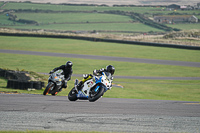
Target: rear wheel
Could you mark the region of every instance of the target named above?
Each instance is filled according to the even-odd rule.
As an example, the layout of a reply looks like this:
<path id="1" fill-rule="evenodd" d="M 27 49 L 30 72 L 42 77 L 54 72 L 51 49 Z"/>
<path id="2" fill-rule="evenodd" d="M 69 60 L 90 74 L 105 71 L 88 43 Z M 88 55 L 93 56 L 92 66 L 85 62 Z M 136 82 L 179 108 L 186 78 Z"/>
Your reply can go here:
<path id="1" fill-rule="evenodd" d="M 91 102 L 93 102 L 97 100 L 102 96 L 103 96 L 104 92 L 104 89 L 101 85 L 98 89 L 97 91 L 96 88 L 96 87 L 90 90 L 88 100 Z M 97 87 L 98 87 L 98 86 L 97 85 Z"/>
<path id="2" fill-rule="evenodd" d="M 54 88 L 55 84 L 51 82 L 49 82 L 47 86 L 46 87 L 46 88 L 43 93 L 43 95 L 47 95 L 52 88 Z"/>
<path id="3" fill-rule="evenodd" d="M 77 99 L 77 93 L 75 89 L 75 87 L 73 87 L 71 91 L 70 91 L 68 95 L 68 99 L 71 101 L 76 101 Z"/>

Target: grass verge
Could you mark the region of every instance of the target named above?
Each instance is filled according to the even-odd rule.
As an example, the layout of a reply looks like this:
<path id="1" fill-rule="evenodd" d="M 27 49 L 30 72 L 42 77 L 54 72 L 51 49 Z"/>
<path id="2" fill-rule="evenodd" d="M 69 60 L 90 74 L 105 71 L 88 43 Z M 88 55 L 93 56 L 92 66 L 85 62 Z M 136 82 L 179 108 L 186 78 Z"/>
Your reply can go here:
<path id="1" fill-rule="evenodd" d="M 118 98 L 139 99 L 146 99 L 163 100 L 167 100 L 186 101 L 200 101 L 199 98 L 200 92 L 199 88 L 200 82 L 195 80 L 193 81 L 189 80 L 185 81 L 175 80 L 146 80 L 128 79 L 130 80 L 124 79 L 114 79 L 114 84 L 119 84 L 123 86 L 125 88 L 120 88 L 114 87 L 110 90 L 105 93 L 103 97 L 114 98 Z M 7 83 L 5 79 L 0 79 L 0 92 L 3 93 L 12 93 L 16 94 L 20 93 L 31 94 L 43 94 L 44 88 L 41 90 L 31 90 L 33 91 L 14 89 L 6 88 Z M 73 87 L 74 82 L 76 78 L 80 80 L 82 79 L 81 77 L 72 77 L 72 78 L 68 83 L 68 87 L 67 89 L 63 89 L 62 92 L 58 93 L 58 96 L 67 96 L 69 92 Z"/>
<path id="2" fill-rule="evenodd" d="M 151 59 L 172 60 L 185 61 L 196 62 L 200 62 L 200 52 L 197 50 L 186 50 L 182 49 L 164 48 L 159 47 L 141 46 L 135 45 L 119 44 L 115 43 L 97 42 L 86 41 L 69 39 L 62 39 L 48 38 L 26 37 L 22 37 L 0 36 L 0 48 L 3 49 L 21 50 L 32 51 L 48 52 L 61 53 L 68 53 L 79 54 L 94 55 L 113 56 L 120 57 L 141 58 Z"/>
<path id="3" fill-rule="evenodd" d="M 18 69 L 21 70 L 23 69 L 29 71 L 39 72 L 43 73 L 47 73 L 52 70 L 52 69 L 61 65 L 65 64 L 66 61 L 71 60 L 73 63 L 73 70 L 75 74 L 79 74 L 90 73 L 95 69 L 105 68 L 108 64 L 111 64 L 115 66 L 116 70 L 115 75 L 128 76 L 142 76 L 173 77 L 199 77 L 200 73 L 200 68 L 194 67 L 175 66 L 165 65 L 150 64 L 140 63 L 120 62 L 114 61 L 108 61 L 100 60 L 86 59 L 58 57 L 38 56 L 28 55 L 12 54 L 8 54 L 0 53 L 0 57 L 1 63 L 0 68 L 8 68 L 14 70 Z"/>

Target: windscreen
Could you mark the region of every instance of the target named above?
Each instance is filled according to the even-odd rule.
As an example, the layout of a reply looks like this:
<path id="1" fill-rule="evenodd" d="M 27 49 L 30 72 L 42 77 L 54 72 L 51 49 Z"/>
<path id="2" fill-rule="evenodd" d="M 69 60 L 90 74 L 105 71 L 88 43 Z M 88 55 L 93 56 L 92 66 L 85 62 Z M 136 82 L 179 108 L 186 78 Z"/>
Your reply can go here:
<path id="1" fill-rule="evenodd" d="M 111 75 L 109 72 L 105 72 L 106 75 L 108 79 L 111 79 L 112 76 Z"/>

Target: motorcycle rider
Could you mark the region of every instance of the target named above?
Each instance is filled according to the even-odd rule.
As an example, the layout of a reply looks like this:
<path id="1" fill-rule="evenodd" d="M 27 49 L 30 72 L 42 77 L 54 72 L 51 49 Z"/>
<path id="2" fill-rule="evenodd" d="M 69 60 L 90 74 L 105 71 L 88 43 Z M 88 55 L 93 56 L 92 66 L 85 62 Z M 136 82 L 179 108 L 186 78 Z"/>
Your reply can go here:
<path id="1" fill-rule="evenodd" d="M 79 83 L 77 86 L 78 91 L 81 89 L 85 81 L 86 81 L 92 78 L 94 74 L 95 76 L 99 76 L 102 75 L 102 72 L 109 72 L 112 76 L 113 79 L 113 75 L 115 71 L 115 70 L 114 66 L 110 65 L 109 65 L 105 67 L 107 68 L 106 69 L 102 68 L 98 70 L 95 69 L 93 72 L 93 75 L 92 74 L 83 74 L 83 78 L 85 78 L 81 81 Z"/>
<path id="2" fill-rule="evenodd" d="M 113 77 L 113 75 L 115 71 L 115 70 L 114 66 L 110 65 L 106 66 L 106 69 L 102 68 L 98 70 L 95 69 L 93 72 L 93 75 L 97 76 L 102 75 L 102 72 L 109 72 Z"/>
<path id="3" fill-rule="evenodd" d="M 64 73 L 63 74 L 65 78 L 64 83 L 60 90 L 59 91 L 63 90 L 61 89 L 63 88 L 67 88 L 67 80 L 68 82 L 71 78 L 73 72 L 72 68 L 73 64 L 71 61 L 67 61 L 65 65 L 61 65 L 61 66 L 55 68 L 48 73 L 51 74 L 56 71 L 60 69 L 62 69 Z"/>

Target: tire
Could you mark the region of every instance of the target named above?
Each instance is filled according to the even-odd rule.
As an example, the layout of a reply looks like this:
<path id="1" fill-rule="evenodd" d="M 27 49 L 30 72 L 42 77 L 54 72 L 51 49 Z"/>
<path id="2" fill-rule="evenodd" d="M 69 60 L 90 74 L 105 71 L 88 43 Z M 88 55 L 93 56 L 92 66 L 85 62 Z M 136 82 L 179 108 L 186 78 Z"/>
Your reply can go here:
<path id="1" fill-rule="evenodd" d="M 88 99 L 90 102 L 94 102 L 100 98 L 102 95 L 103 97 L 104 92 L 104 88 L 101 86 L 100 86 L 97 93 L 95 94 L 94 95 L 95 92 L 94 91 L 96 87 L 94 89 L 90 90 Z M 93 95 L 95 96 L 92 96 Z"/>
<path id="2" fill-rule="evenodd" d="M 59 93 L 57 92 L 56 92 L 51 95 L 54 96 L 55 96 Z"/>
<path id="3" fill-rule="evenodd" d="M 68 99 L 71 101 L 76 101 L 77 99 L 77 94 L 76 96 L 77 92 L 75 90 L 74 86 L 71 91 L 70 91 L 68 95 Z"/>
<path id="4" fill-rule="evenodd" d="M 51 82 L 49 82 L 48 85 L 47 84 L 45 91 L 44 89 L 43 95 L 47 95 L 51 89 L 51 88 L 55 86 L 55 84 Z"/>

